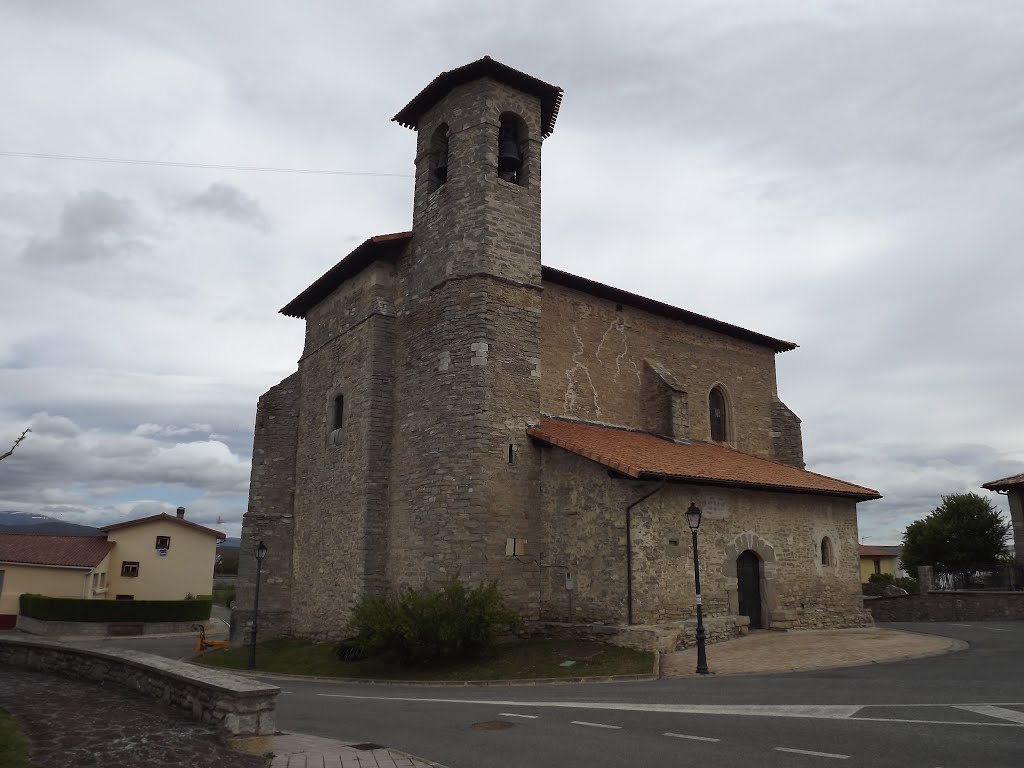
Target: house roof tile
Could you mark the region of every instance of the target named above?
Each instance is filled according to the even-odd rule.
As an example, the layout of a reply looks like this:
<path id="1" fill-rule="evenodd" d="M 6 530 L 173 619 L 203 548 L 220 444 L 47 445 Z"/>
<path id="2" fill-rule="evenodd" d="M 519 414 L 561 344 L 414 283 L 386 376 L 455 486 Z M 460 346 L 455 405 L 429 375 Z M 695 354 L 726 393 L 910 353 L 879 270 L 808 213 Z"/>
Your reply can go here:
<path id="1" fill-rule="evenodd" d="M 902 547 L 896 546 L 876 546 L 858 545 L 858 555 L 865 557 L 899 557 L 902 553 Z"/>
<path id="2" fill-rule="evenodd" d="M 0 533 L 0 561 L 5 563 L 90 568 L 97 566 L 112 549 L 115 544 L 102 537 L 82 536 L 64 536 L 18 533 Z"/>
<path id="3" fill-rule="evenodd" d="M 221 532 L 166 513 L 161 513 L 156 515 L 146 517 L 122 522 L 100 527 L 99 530 L 108 532 L 128 527 L 156 521 L 164 521 L 189 527 L 214 536 L 219 540 L 224 540 L 227 535 Z"/>
<path id="4" fill-rule="evenodd" d="M 847 497 L 863 500 L 882 498 L 875 490 L 740 452 L 714 443 L 696 442 L 677 442 L 648 433 L 613 427 L 544 417 L 539 426 L 528 430 L 528 434 L 535 440 L 570 451 L 630 477 L 647 479 L 662 478 L 706 484 Z"/>

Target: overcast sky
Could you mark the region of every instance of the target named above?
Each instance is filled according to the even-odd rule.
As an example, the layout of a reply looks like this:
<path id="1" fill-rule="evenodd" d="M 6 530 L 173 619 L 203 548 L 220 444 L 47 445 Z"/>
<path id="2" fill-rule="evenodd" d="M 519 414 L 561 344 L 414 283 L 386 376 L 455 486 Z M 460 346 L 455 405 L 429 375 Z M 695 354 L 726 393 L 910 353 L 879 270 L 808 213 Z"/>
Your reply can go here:
<path id="1" fill-rule="evenodd" d="M 36 511 L 73 522 L 100 524 L 186 505 L 190 518 L 238 535 L 245 504 L 257 396 L 294 370 L 302 345 L 303 324 L 276 311 L 365 237 L 410 228 L 414 134 L 389 119 L 436 74 L 487 55 L 565 88 L 555 134 L 544 144 L 544 263 L 801 345 L 778 358 L 780 397 L 802 418 L 807 468 L 878 489 L 886 498 L 859 505 L 860 533 L 869 544 L 898 544 L 903 528 L 951 494 L 1024 470 L 1024 357 L 1021 353 L 1024 214 L 1024 3 L 955 0 L 620 2 L 521 0 L 511 4 L 425 0 L 414 2 L 48 2 L 5 0 L 0 15 L 0 151 L 380 174 L 296 174 L 0 156 L 0 453 L 28 425 L 34 432 L 0 468 L 0 510 Z"/>

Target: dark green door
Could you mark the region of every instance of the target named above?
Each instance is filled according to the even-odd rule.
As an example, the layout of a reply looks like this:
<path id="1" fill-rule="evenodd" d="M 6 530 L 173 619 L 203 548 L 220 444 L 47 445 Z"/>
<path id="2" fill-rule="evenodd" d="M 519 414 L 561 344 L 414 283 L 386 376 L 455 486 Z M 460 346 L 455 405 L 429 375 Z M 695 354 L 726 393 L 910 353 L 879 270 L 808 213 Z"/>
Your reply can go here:
<path id="1" fill-rule="evenodd" d="M 739 613 L 750 618 L 750 629 L 759 629 L 763 627 L 760 582 L 760 559 L 752 550 L 746 550 L 737 558 L 737 585 L 739 600 Z"/>

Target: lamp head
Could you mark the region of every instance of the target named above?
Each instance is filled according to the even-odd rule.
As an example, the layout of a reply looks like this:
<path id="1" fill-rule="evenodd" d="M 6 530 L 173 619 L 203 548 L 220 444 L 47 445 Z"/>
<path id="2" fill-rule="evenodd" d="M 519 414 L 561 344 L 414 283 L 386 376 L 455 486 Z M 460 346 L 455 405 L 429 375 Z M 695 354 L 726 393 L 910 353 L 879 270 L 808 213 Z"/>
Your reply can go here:
<path id="1" fill-rule="evenodd" d="M 263 541 L 260 541 L 255 551 L 255 555 L 258 561 L 262 561 L 266 557 L 268 550 L 267 546 L 265 545 Z"/>
<path id="2" fill-rule="evenodd" d="M 700 525 L 702 515 L 702 511 L 695 503 L 691 502 L 685 514 L 689 526 L 691 531 L 696 532 Z"/>

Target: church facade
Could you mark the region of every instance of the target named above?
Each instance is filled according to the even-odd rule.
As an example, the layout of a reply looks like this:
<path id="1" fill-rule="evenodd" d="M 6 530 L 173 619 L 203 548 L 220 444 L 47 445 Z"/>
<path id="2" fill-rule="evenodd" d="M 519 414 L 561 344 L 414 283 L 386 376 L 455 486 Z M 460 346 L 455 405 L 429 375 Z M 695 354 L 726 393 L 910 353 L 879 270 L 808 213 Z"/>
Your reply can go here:
<path id="1" fill-rule="evenodd" d="M 700 529 L 703 605 L 712 636 L 762 628 L 853 626 L 871 623 L 860 599 L 856 505 L 878 492 L 804 470 L 800 421 L 776 395 L 775 358 L 795 345 L 541 265 L 541 148 L 556 122 L 562 90 L 486 57 L 437 77 L 394 118 L 417 133 L 412 230 L 368 239 L 282 309 L 282 314 L 306 320 L 305 342 L 297 371 L 259 398 L 249 505 L 243 524 L 242 552 L 267 544 L 259 602 L 259 637 L 284 635 L 323 639 L 344 637 L 351 607 L 363 597 L 457 578 L 473 583 L 493 580 L 524 618 L 548 623 L 616 627 L 649 646 L 684 643 L 696 610 L 690 532 L 683 514 L 692 502 L 704 511 Z M 240 640 L 253 616 L 255 561 L 242 556 L 233 631 Z"/>

